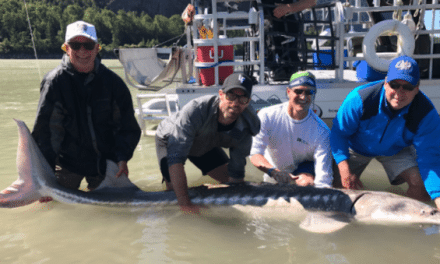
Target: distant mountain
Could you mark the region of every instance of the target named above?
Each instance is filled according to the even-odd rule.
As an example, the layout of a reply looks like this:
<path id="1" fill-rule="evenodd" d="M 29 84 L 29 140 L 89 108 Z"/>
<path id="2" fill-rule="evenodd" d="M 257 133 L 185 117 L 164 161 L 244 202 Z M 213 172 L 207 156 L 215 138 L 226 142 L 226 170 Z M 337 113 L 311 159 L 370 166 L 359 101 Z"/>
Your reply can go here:
<path id="1" fill-rule="evenodd" d="M 116 13 L 120 10 L 141 12 L 143 11 L 153 17 L 158 14 L 163 15 L 169 17 L 175 14 L 181 14 L 185 8 L 192 0 L 108 0 L 110 1 L 101 0 L 95 2 L 100 2 L 100 5 L 103 5 L 109 9 Z"/>

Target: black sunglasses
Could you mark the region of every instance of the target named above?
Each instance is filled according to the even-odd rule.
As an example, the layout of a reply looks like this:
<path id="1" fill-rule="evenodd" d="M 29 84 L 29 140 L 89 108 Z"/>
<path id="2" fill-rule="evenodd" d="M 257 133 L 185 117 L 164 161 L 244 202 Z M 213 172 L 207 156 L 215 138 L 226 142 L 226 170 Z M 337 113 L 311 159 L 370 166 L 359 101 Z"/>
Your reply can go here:
<path id="1" fill-rule="evenodd" d="M 243 105 L 249 103 L 250 99 L 250 98 L 244 95 L 239 95 L 232 92 L 228 92 L 224 95 L 226 95 L 226 99 L 229 101 L 233 101 L 237 99 L 238 97 L 238 102 Z"/>
<path id="2" fill-rule="evenodd" d="M 87 50 L 93 50 L 95 47 L 96 43 L 94 42 L 69 42 L 68 45 L 69 45 L 71 49 L 76 51 L 81 49 L 81 45 L 82 46 Z"/>
<path id="3" fill-rule="evenodd" d="M 315 93 L 315 91 L 314 90 L 302 89 L 293 89 L 293 92 L 298 95 L 300 95 L 304 93 L 307 95 L 314 95 Z"/>
<path id="4" fill-rule="evenodd" d="M 391 82 L 388 83 L 390 87 L 394 90 L 396 90 L 400 88 L 401 86 L 404 90 L 408 91 L 412 91 L 417 87 L 415 86 L 414 86 L 408 83 L 409 84 L 399 84 L 401 83 L 391 81 Z"/>

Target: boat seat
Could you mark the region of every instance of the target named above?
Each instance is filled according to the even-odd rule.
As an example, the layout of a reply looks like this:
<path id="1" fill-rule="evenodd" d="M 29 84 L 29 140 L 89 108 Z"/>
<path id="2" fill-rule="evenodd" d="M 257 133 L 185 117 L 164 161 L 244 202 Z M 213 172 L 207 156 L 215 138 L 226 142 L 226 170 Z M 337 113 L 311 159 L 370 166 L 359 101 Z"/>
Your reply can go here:
<path id="1" fill-rule="evenodd" d="M 158 91 L 174 82 L 182 81 L 183 82 L 187 82 L 191 76 L 192 72 L 192 51 L 188 49 L 177 47 L 171 48 L 121 48 L 118 52 L 120 61 L 124 68 L 125 78 L 128 84 L 140 90 Z M 160 57 L 157 55 L 163 55 Z"/>

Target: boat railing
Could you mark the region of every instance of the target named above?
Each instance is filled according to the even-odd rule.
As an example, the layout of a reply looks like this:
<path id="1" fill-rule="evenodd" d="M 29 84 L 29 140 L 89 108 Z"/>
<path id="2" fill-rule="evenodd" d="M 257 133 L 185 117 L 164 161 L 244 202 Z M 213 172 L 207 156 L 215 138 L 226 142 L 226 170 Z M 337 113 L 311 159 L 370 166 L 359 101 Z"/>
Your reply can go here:
<path id="1" fill-rule="evenodd" d="M 343 20 L 335 22 L 337 28 L 336 33 L 341 41 L 337 41 L 336 51 L 337 65 L 350 65 L 354 61 L 360 60 L 364 59 L 365 53 L 355 54 L 345 51 L 350 51 L 349 42 L 355 38 L 363 39 L 368 32 L 368 29 L 373 25 L 371 19 L 371 13 L 378 12 L 408 12 L 419 12 L 419 19 L 420 23 L 414 34 L 415 39 L 422 35 L 429 35 L 429 48 L 427 52 L 413 54 L 412 57 L 420 62 L 428 62 L 428 73 L 427 80 L 437 76 L 433 76 L 433 64 L 440 59 L 440 51 L 436 44 L 440 31 L 433 23 L 438 15 L 437 10 L 440 10 L 440 6 L 438 0 L 434 0 L 431 4 L 420 4 L 404 5 L 367 7 L 363 6 L 356 6 L 361 2 L 356 0 L 356 5 L 352 6 L 344 6 Z M 337 67 L 335 75 L 338 80 L 344 79 L 344 67 Z M 392 57 L 397 55 L 396 53 L 384 52 L 377 52 L 379 57 Z M 425 21 L 423 14 L 430 11 L 432 15 L 431 21 Z M 354 26 L 360 26 L 367 30 L 361 31 L 357 31 L 353 30 Z M 362 19 L 363 13 L 370 17 L 368 20 Z M 430 22 L 427 27 L 419 25 Z M 345 53 L 345 56 L 340 55 Z"/>
<path id="2" fill-rule="evenodd" d="M 353 42 L 360 46 L 367 33 L 369 28 L 373 25 L 372 14 L 388 12 L 432 12 L 431 21 L 424 21 L 423 14 L 419 16 L 422 24 L 426 22 L 430 26 L 416 28 L 415 39 L 422 35 L 429 36 L 428 52 L 416 53 L 412 56 L 416 59 L 424 61 L 429 70 L 428 79 L 437 78 L 433 71 L 434 65 L 440 58 L 440 45 L 436 43 L 440 30 L 434 23 L 440 9 L 439 0 L 433 0 L 429 3 L 414 0 L 414 4 L 408 5 L 400 5 L 396 0 L 394 6 L 379 6 L 379 1 L 374 0 L 375 7 L 366 6 L 361 0 L 352 0 L 351 4 L 336 2 L 319 5 L 295 15 L 299 15 L 302 21 L 303 29 L 299 36 L 300 46 L 297 51 L 302 61 L 298 63 L 299 69 L 303 70 L 312 69 L 334 70 L 335 81 L 344 81 L 344 69 L 353 69 L 353 61 L 363 60 L 365 55 L 358 51 L 353 51 Z M 246 0 L 233 2 L 252 2 L 256 3 L 257 10 L 250 9 L 242 11 L 227 11 L 217 10 L 217 4 L 229 2 L 225 0 L 192 0 L 196 10 L 192 27 L 187 29 L 187 49 L 191 54 L 181 65 L 194 63 L 196 86 L 203 87 L 199 75 L 204 69 L 213 68 L 213 83 L 206 86 L 218 87 L 221 83 L 219 71 L 221 67 L 233 67 L 234 71 L 248 67 L 252 67 L 251 73 L 255 75 L 259 84 L 267 84 L 268 80 L 265 74 L 266 54 L 263 5 L 260 0 Z M 149 90 L 158 91 L 162 87 L 152 85 L 147 73 L 141 72 L 152 68 L 150 64 L 146 67 L 137 56 L 131 60 L 132 65 L 124 66 L 126 77 L 133 86 L 141 90 Z M 247 52 L 243 59 L 222 60 L 219 56 L 219 46 L 230 45 L 234 47 L 241 45 L 246 46 Z M 198 48 L 204 46 L 213 46 L 212 61 L 202 61 L 197 57 Z M 211 39 L 200 35 L 200 25 L 205 25 L 207 20 L 212 28 Z M 181 81 L 182 86 L 187 85 L 192 67 L 183 69 Z M 242 31 L 244 35 L 230 37 L 230 31 Z M 325 55 L 330 56 L 331 63 L 323 63 L 320 58 Z M 198 6 L 199 2 L 211 2 L 211 7 Z M 249 22 L 238 25 L 230 22 L 244 20 Z M 382 53 L 378 52 L 378 56 L 390 56 L 389 52 Z M 133 76 L 137 77 L 137 84 L 130 81 Z M 316 30 L 312 33 L 308 32 L 309 27 Z M 158 65 L 158 71 L 166 66 Z"/>
<path id="3" fill-rule="evenodd" d="M 157 120 L 161 120 L 169 116 L 173 113 L 179 110 L 179 106 L 177 102 L 177 97 L 175 94 L 159 93 L 151 93 L 147 94 L 136 94 L 137 106 L 136 113 L 138 117 L 138 121 L 144 135 L 149 135 L 153 134 L 151 129 L 148 129 L 146 122 L 151 121 Z"/>
<path id="4" fill-rule="evenodd" d="M 194 0 L 192 2 L 196 10 L 192 30 L 192 38 L 194 46 L 194 52 L 197 54 L 198 50 L 201 46 L 208 46 L 213 47 L 213 54 L 210 54 L 212 60 L 208 62 L 200 60 L 197 55 L 195 61 L 194 65 L 196 69 L 195 78 L 200 86 L 200 74 L 202 69 L 214 68 L 214 86 L 220 86 L 219 68 L 229 66 L 234 68 L 252 65 L 259 67 L 259 82 L 264 83 L 264 49 L 258 49 L 258 47 L 264 47 L 264 19 L 262 9 L 258 10 L 252 9 L 244 11 L 223 12 L 217 10 L 217 4 L 220 3 L 230 2 L 225 0 L 211 0 L 211 6 L 206 8 L 199 5 L 200 1 Z M 219 56 L 219 46 L 231 46 L 242 45 L 248 43 L 250 50 L 250 58 L 247 60 L 222 60 Z M 229 31 L 237 31 L 238 29 L 246 33 L 240 36 L 228 37 Z M 212 34 L 210 37 L 203 36 L 200 31 L 202 27 L 207 30 Z M 238 25 L 232 22 L 239 20 L 247 20 L 249 24 L 243 25 Z M 254 1 L 261 5 L 261 0 L 245 0 L 240 2 L 250 2 Z M 256 29 L 255 34 L 248 34 L 252 29 Z M 189 37 L 187 45 L 191 45 Z"/>

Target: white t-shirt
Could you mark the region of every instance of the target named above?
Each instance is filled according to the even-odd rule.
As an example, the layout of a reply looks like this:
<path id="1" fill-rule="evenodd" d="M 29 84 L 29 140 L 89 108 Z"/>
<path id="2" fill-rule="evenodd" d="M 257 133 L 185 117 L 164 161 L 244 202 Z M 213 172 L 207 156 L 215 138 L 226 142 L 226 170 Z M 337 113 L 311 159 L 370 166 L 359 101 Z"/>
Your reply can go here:
<path id="1" fill-rule="evenodd" d="M 260 133 L 253 137 L 253 142 L 250 155 L 261 154 L 275 167 L 281 170 L 293 171 L 296 170 L 299 164 L 305 161 L 314 161 L 315 173 L 315 178 L 314 183 L 316 187 L 331 187 L 333 178 L 332 163 L 332 157 L 329 137 L 330 131 L 327 125 L 310 109 L 307 117 L 301 120 L 294 120 L 288 114 L 287 110 L 288 102 L 276 105 L 265 108 L 259 111 L 258 115 L 261 121 L 261 128 Z M 275 181 L 265 173 L 263 181 L 270 182 Z"/>

